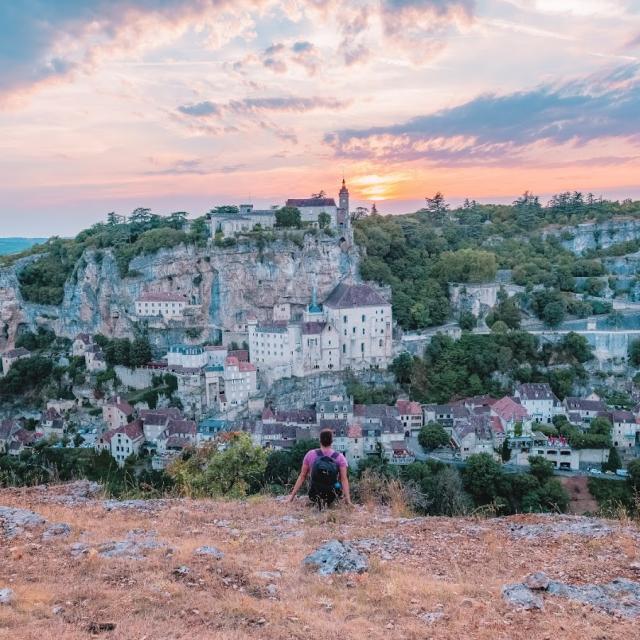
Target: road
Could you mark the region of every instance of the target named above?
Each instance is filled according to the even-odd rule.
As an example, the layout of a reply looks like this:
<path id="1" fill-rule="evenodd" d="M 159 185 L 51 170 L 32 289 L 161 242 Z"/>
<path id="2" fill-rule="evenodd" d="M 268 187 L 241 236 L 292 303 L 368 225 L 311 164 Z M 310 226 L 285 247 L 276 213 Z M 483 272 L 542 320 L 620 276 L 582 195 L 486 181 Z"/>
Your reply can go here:
<path id="1" fill-rule="evenodd" d="M 452 454 L 442 453 L 433 453 L 427 454 L 423 452 L 415 437 L 406 439 L 407 447 L 415 456 L 417 461 L 435 460 L 452 465 L 458 468 L 464 468 L 466 463 Z M 587 471 L 579 470 L 575 471 L 569 470 L 554 470 L 554 475 L 566 477 L 588 477 L 621 481 L 625 481 L 627 478 L 608 473 L 591 473 Z M 507 463 L 502 466 L 504 472 L 510 474 L 527 473 L 529 468 L 527 465 L 518 465 Z"/>

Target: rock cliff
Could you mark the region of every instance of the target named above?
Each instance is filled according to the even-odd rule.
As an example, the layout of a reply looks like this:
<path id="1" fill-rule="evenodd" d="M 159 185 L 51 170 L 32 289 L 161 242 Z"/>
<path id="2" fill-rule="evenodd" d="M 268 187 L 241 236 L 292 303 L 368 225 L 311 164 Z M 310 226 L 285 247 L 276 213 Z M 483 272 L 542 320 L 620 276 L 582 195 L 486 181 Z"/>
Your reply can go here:
<path id="1" fill-rule="evenodd" d="M 356 273 L 357 252 L 336 239 L 307 235 L 301 245 L 281 238 L 261 249 L 254 243 L 239 244 L 231 248 L 182 246 L 134 258 L 130 265 L 131 276 L 121 279 L 113 254 L 108 251 L 86 251 L 65 287 L 64 299 L 59 307 L 37 305 L 25 301 L 20 292 L 17 273 L 36 257 L 26 258 L 0 271 L 0 348 L 11 346 L 20 327 L 34 329 L 40 326 L 50 327 L 59 335 L 73 338 L 78 332 L 101 333 L 110 337 L 133 337 L 137 328 L 145 328 L 159 350 L 174 341 L 187 339 L 187 329 L 201 341 L 218 337 L 221 332 L 235 332 L 243 327 L 247 312 L 252 312 L 261 320 L 269 320 L 274 303 L 289 302 L 295 312 L 309 302 L 314 285 L 321 300 L 349 273 Z M 135 300 L 143 293 L 152 291 L 184 294 L 191 305 L 186 311 L 184 320 L 141 320 L 135 317 Z"/>

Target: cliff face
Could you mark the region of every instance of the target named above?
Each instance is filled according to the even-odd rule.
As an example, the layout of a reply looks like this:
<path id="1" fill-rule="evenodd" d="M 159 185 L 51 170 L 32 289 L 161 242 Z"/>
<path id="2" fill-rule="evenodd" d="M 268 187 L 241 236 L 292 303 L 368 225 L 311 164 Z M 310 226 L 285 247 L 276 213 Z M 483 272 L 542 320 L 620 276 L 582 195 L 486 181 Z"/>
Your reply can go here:
<path id="1" fill-rule="evenodd" d="M 640 237 L 640 220 L 624 218 L 620 218 L 601 223 L 592 222 L 549 232 L 555 235 L 561 235 L 563 246 L 577 255 L 580 255 L 589 249 L 605 249 L 615 244 L 636 240 Z"/>
<path id="2" fill-rule="evenodd" d="M 48 307 L 27 302 L 21 297 L 17 276 L 26 261 L 20 261 L 10 268 L 0 271 L 0 319 L 4 330 L 0 334 L 0 349 L 13 344 L 18 327 L 24 325 L 31 329 L 41 326 L 51 327 L 58 335 L 73 338 L 78 332 L 101 333 L 110 337 L 132 337 L 142 322 L 157 346 L 161 348 L 170 342 L 185 338 L 185 329 L 202 329 L 198 340 L 213 338 L 221 331 L 235 331 L 242 325 L 247 312 L 255 313 L 259 320 L 270 320 L 273 304 L 289 302 L 293 310 L 300 309 L 310 301 L 313 286 L 317 286 L 318 296 L 322 300 L 340 280 L 356 270 L 356 252 L 341 245 L 337 239 L 307 236 L 302 247 L 290 241 L 280 240 L 266 246 L 262 251 L 254 244 L 240 244 L 231 248 L 181 246 L 154 254 L 136 257 L 130 264 L 131 277 L 121 278 L 113 255 L 108 251 L 86 251 L 65 288 L 64 299 L 60 307 Z M 185 295 L 191 304 L 181 321 L 140 321 L 135 318 L 135 301 L 143 292 L 173 292 Z"/>

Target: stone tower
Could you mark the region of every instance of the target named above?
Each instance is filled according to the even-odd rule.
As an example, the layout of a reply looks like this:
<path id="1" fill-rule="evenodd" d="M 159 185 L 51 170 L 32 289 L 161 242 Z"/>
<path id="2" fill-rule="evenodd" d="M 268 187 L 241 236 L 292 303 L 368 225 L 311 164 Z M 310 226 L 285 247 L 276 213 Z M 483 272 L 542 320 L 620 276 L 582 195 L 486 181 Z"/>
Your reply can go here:
<path id="1" fill-rule="evenodd" d="M 343 176 L 342 184 L 341 188 L 339 192 L 339 208 L 343 211 L 345 221 L 348 221 L 350 211 L 349 206 L 349 192 L 346 186 L 344 177 Z"/>

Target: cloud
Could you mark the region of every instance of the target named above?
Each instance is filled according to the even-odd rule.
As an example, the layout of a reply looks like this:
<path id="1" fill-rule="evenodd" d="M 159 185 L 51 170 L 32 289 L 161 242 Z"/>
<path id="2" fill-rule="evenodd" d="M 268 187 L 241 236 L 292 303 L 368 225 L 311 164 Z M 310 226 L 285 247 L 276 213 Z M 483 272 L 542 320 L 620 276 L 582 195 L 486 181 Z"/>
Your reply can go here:
<path id="1" fill-rule="evenodd" d="M 0 2 L 0 98 L 7 98 L 34 90 L 45 84 L 68 80 L 78 73 L 91 71 L 102 59 L 122 52 L 160 46 L 177 38 L 191 25 L 197 23 L 200 29 L 209 35 L 211 40 L 220 44 L 220 36 L 216 32 L 217 17 L 224 11 L 241 10 L 244 5 L 257 6 L 260 0 L 125 0 L 21 0 L 17 2 Z M 235 36 L 234 30 L 227 27 L 227 39 Z M 238 27 L 243 29 L 247 26 L 242 22 Z"/>
<path id="2" fill-rule="evenodd" d="M 262 52 L 261 57 L 262 65 L 266 68 L 278 74 L 285 74 L 289 69 L 289 65 L 293 63 L 302 67 L 306 70 L 309 76 L 313 76 L 318 71 L 320 64 L 319 53 L 313 43 L 306 41 L 297 41 L 288 44 L 282 43 L 275 43 L 268 47 Z"/>
<path id="3" fill-rule="evenodd" d="M 178 106 L 178 111 L 186 115 L 198 117 L 206 117 L 214 115 L 219 115 L 221 111 L 219 105 L 216 104 L 210 101 L 203 101 L 203 102 L 192 104 Z"/>
<path id="4" fill-rule="evenodd" d="M 411 119 L 396 125 L 341 130 L 327 135 L 325 140 L 339 156 L 393 160 L 410 160 L 425 158 L 435 162 L 461 164 L 515 156 L 531 145 L 542 142 L 553 145 L 571 144 L 580 145 L 605 137 L 621 137 L 640 141 L 636 117 L 640 110 L 640 65 L 635 64 L 618 68 L 606 74 L 573 81 L 560 86 L 546 85 L 530 90 L 503 95 L 485 94 L 461 105 Z"/>
<path id="5" fill-rule="evenodd" d="M 142 175 L 155 176 L 186 175 L 204 175 L 209 173 L 202 165 L 202 159 L 181 159 L 163 168 L 155 170 L 147 171 Z M 151 159 L 152 163 L 156 164 L 157 160 Z"/>
<path id="6" fill-rule="evenodd" d="M 263 112 L 302 113 L 315 110 L 338 110 L 347 106 L 346 102 L 337 99 L 325 97 L 309 97 L 282 96 L 278 97 L 248 98 L 233 100 L 225 104 L 221 104 L 208 101 L 187 105 L 182 105 L 176 108 L 183 115 L 198 118 L 207 118 L 213 116 L 220 116 L 226 113 L 241 114 L 253 114 Z"/>

